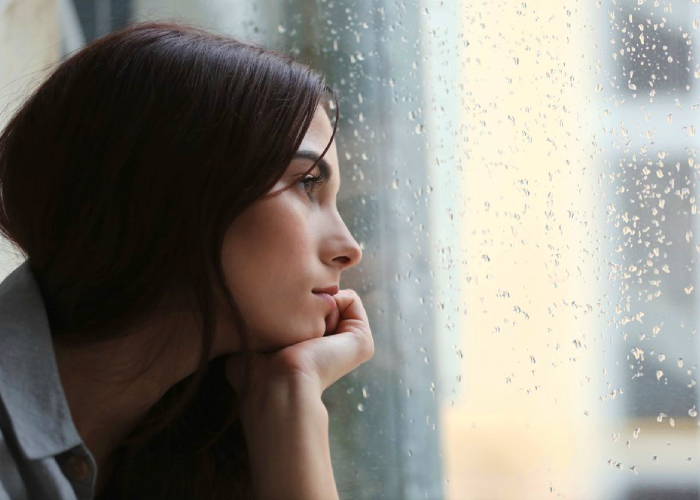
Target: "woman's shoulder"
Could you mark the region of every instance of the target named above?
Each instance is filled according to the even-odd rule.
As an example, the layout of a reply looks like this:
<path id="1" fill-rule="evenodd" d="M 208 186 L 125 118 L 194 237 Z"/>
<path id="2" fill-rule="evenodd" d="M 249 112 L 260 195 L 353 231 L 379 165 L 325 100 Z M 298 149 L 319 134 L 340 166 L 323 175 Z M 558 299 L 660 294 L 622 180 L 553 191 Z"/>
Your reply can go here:
<path id="1" fill-rule="evenodd" d="M 0 400 L 0 499 L 91 499 L 96 472 L 94 462 L 74 426 L 59 376 L 51 334 L 39 288 L 26 261 L 0 283 Z"/>
<path id="2" fill-rule="evenodd" d="M 4 408 L 0 408 L 0 500 L 23 500 L 27 499 L 50 500 L 86 500 L 92 498 L 91 492 L 78 493 L 70 482 L 56 457 L 50 456 L 37 459 L 31 459 L 25 456 L 21 450 Z"/>

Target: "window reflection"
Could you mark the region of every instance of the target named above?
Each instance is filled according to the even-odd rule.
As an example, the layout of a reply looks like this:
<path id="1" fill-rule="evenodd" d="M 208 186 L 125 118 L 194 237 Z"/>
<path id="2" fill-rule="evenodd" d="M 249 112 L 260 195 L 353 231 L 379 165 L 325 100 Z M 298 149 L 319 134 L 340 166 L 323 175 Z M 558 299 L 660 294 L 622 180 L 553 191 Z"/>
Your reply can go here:
<path id="1" fill-rule="evenodd" d="M 687 30 L 692 29 L 687 19 L 683 20 L 679 14 L 655 8 L 653 2 L 625 2 L 617 9 L 611 9 L 615 14 L 615 19 L 611 21 L 612 35 L 616 42 L 612 55 L 617 61 L 620 88 L 642 93 L 651 91 L 679 93 L 683 91 L 689 91 L 693 81 L 692 73 L 689 68 L 692 62 L 691 41 Z M 678 5 L 677 9 L 682 12 L 682 6 Z"/>
<path id="2" fill-rule="evenodd" d="M 622 160 L 618 163 L 619 180 L 615 185 L 619 199 L 618 210 L 609 217 L 619 230 L 616 250 L 620 255 L 620 266 L 610 280 L 622 290 L 620 305 L 644 314 L 642 323 L 624 330 L 621 354 L 629 360 L 625 365 L 627 382 L 622 388 L 627 393 L 626 410 L 630 417 L 656 417 L 663 413 L 676 419 L 689 417 L 688 412 L 697 406 L 696 386 L 686 372 L 697 363 L 697 354 L 694 348 L 694 318 L 697 313 L 693 274 L 696 251 L 692 214 L 691 191 L 697 177 L 697 171 L 688 165 L 687 156 L 668 155 L 663 151 L 654 151 L 637 157 L 636 161 Z"/>

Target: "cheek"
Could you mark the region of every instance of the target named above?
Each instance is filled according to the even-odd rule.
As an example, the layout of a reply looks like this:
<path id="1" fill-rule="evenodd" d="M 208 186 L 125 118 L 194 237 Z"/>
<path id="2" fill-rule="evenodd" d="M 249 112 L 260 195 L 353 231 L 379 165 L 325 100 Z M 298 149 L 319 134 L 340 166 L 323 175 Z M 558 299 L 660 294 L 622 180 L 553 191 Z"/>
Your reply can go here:
<path id="1" fill-rule="evenodd" d="M 287 249 L 294 250 L 294 233 L 292 229 L 295 222 L 288 210 L 284 210 L 284 206 L 270 202 L 251 207 L 242 213 L 231 225 L 226 234 L 222 251 L 222 264 L 227 273 L 227 280 L 238 289 L 265 288 L 273 281 L 269 276 L 276 272 L 283 261 Z"/>
<path id="2" fill-rule="evenodd" d="M 254 220 L 241 220 L 246 224 L 237 224 L 227 233 L 222 254 L 222 262 L 227 283 L 241 311 L 264 346 L 278 347 L 316 336 L 315 330 L 325 328 L 322 305 L 315 303 L 316 299 L 311 293 L 312 288 L 319 285 L 312 274 L 311 267 L 314 255 L 311 243 L 311 233 L 307 222 L 301 214 L 288 210 L 274 214 L 262 214 Z"/>

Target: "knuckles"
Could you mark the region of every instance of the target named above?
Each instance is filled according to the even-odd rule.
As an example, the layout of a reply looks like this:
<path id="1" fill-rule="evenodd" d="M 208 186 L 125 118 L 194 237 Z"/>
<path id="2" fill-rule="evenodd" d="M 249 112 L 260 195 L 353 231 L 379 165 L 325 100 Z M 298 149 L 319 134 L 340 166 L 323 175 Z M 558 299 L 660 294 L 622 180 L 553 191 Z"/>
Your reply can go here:
<path id="1" fill-rule="evenodd" d="M 360 310 L 352 309 L 352 316 L 359 315 L 359 317 L 346 317 L 342 334 L 346 335 L 355 342 L 354 348 L 329 353 L 322 348 L 318 348 L 318 339 L 311 339 L 282 349 L 278 351 L 244 359 L 238 357 L 227 362 L 226 375 L 241 404 L 240 415 L 245 421 L 254 422 L 254 417 L 262 409 L 269 407 L 269 401 L 277 397 L 288 398 L 290 394 L 319 394 L 338 377 L 338 370 L 347 370 L 347 374 L 358 366 L 370 360 L 375 355 L 375 342 L 359 294 L 350 288 L 338 291 L 340 303 L 345 303 L 344 310 L 353 302 Z"/>
<path id="2" fill-rule="evenodd" d="M 369 329 L 362 329 L 357 332 L 355 337 L 358 343 L 358 351 L 359 363 L 363 363 L 369 360 L 373 357 L 375 350 L 374 342 L 373 337 Z"/>
<path id="3" fill-rule="evenodd" d="M 362 358 L 362 362 L 369 361 L 374 355 L 374 338 L 371 333 L 364 336 L 361 352 Z"/>

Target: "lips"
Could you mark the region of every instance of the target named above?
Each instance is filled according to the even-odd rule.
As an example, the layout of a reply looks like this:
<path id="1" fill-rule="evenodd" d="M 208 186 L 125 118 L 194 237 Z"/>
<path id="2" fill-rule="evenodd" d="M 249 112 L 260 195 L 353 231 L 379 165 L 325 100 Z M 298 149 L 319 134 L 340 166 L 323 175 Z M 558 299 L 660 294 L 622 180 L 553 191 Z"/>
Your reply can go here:
<path id="1" fill-rule="evenodd" d="M 311 291 L 314 293 L 319 294 L 324 293 L 322 294 L 334 295 L 338 293 L 339 289 L 340 288 L 336 285 L 330 287 L 315 289 Z"/>
<path id="2" fill-rule="evenodd" d="M 314 295 L 325 302 L 333 309 L 334 309 L 338 306 L 337 305 L 335 301 L 331 295 L 327 293 L 320 293 L 314 292 Z"/>

